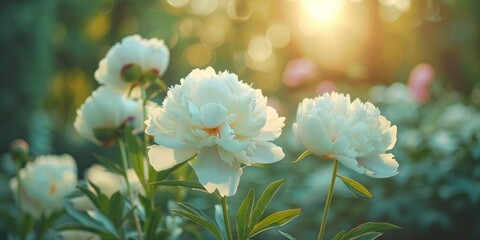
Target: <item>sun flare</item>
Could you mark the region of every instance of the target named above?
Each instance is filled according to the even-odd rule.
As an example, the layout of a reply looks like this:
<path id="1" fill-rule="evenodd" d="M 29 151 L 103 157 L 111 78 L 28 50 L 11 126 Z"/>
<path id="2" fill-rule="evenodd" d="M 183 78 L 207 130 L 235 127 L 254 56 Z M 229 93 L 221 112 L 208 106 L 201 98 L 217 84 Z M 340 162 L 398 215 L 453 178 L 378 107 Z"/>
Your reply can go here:
<path id="1" fill-rule="evenodd" d="M 344 6 L 344 0 L 301 0 L 302 9 L 306 14 L 311 22 L 312 21 L 317 25 L 321 26 L 325 26 L 334 25 L 335 22 L 337 22 L 341 15 L 341 11 Z"/>

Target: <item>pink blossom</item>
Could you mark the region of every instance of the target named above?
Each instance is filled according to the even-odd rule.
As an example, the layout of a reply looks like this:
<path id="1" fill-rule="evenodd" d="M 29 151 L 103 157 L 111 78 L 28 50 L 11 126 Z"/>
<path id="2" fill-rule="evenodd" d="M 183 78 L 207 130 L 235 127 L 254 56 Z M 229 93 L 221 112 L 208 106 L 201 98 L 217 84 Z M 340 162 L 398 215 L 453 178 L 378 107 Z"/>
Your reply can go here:
<path id="1" fill-rule="evenodd" d="M 333 92 L 338 90 L 337 87 L 333 81 L 327 80 L 323 80 L 325 81 L 321 81 L 316 87 L 315 91 L 317 95 L 321 95 L 325 93 L 328 93 Z"/>
<path id="2" fill-rule="evenodd" d="M 300 58 L 289 61 L 285 68 L 283 75 L 283 81 L 286 86 L 291 87 L 297 87 L 301 85 L 301 84 L 314 78 L 317 76 L 317 68 L 315 64 L 312 60 L 305 58 Z"/>
<path id="3" fill-rule="evenodd" d="M 417 102 L 422 103 L 427 102 L 430 98 L 430 92 L 429 87 L 433 81 L 435 75 L 435 71 L 433 67 L 429 64 L 424 63 L 420 63 L 414 67 L 410 73 L 408 81 L 408 85 L 412 94 Z"/>

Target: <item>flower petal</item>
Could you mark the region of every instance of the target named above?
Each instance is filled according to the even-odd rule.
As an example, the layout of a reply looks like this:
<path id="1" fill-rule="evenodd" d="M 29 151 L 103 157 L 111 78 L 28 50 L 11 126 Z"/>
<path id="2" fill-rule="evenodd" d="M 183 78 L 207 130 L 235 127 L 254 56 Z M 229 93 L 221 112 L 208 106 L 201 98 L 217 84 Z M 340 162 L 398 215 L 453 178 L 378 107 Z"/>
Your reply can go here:
<path id="1" fill-rule="evenodd" d="M 242 172 L 242 170 L 239 163 L 235 163 L 231 166 L 224 162 L 219 155 L 217 147 L 203 148 L 198 154 L 198 158 L 193 161 L 189 162 L 196 173 L 200 183 L 205 187 L 207 191 L 211 193 L 218 189 L 221 196 L 233 196 L 236 192 Z"/>
<path id="2" fill-rule="evenodd" d="M 351 169 L 359 173 L 364 174 L 368 171 L 367 170 L 358 164 L 357 160 L 355 158 L 342 155 L 337 155 L 336 153 L 335 157 L 340 163 L 346 167 Z"/>
<path id="3" fill-rule="evenodd" d="M 253 155 L 249 156 L 251 162 L 264 164 L 273 163 L 279 161 L 283 159 L 285 155 L 281 147 L 278 146 L 270 142 L 259 142 L 255 144 L 255 148 L 252 149 Z"/>
<path id="4" fill-rule="evenodd" d="M 297 132 L 299 135 L 301 141 L 306 148 L 316 155 L 321 156 L 330 153 L 332 145 L 332 141 L 329 136 L 326 129 L 322 119 L 316 116 L 311 115 L 307 115 L 302 117 L 298 120 L 297 127 Z"/>
<path id="5" fill-rule="evenodd" d="M 214 128 L 220 125 L 221 122 L 226 118 L 227 114 L 227 109 L 223 106 L 221 104 L 215 103 L 208 103 L 208 104 L 201 106 L 200 111 L 202 121 L 206 128 Z"/>
<path id="6" fill-rule="evenodd" d="M 148 148 L 148 153 L 150 164 L 156 171 L 160 171 L 168 169 L 187 160 L 193 156 L 194 156 L 197 151 L 191 148 L 175 149 L 167 148 L 163 146 L 159 145 L 154 145 Z"/>
<path id="7" fill-rule="evenodd" d="M 367 158 L 359 158 L 358 160 L 359 164 L 372 172 L 372 173 L 366 175 L 373 177 L 378 178 L 385 178 L 393 176 L 397 174 L 399 165 L 395 159 L 393 154 L 387 153 L 389 154 L 382 154 L 374 156 Z"/>
<path id="8" fill-rule="evenodd" d="M 275 109 L 269 106 L 266 107 L 267 116 L 267 120 L 265 125 L 260 131 L 260 133 L 256 138 L 260 140 L 268 141 L 272 141 L 279 137 L 281 135 L 282 129 L 284 126 L 285 117 L 279 117 Z"/>

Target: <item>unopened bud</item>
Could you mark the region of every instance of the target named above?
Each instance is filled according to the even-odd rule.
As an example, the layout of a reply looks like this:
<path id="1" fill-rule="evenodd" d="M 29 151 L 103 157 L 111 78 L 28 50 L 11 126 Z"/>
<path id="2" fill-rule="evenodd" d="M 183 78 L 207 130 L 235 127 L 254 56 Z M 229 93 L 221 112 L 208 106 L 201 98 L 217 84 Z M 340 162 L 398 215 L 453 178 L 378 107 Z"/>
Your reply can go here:
<path id="1" fill-rule="evenodd" d="M 121 76 L 124 81 L 129 82 L 138 82 L 141 78 L 142 74 L 142 70 L 140 66 L 132 63 L 133 64 L 128 64 L 124 66 L 123 67 L 121 70 Z"/>
<path id="2" fill-rule="evenodd" d="M 153 82 L 159 78 L 160 74 L 160 73 L 157 69 L 153 68 L 147 71 L 143 74 L 143 81 L 146 82 Z"/>
<path id="3" fill-rule="evenodd" d="M 94 135 L 97 140 L 101 142 L 102 146 L 107 147 L 109 147 L 113 145 L 116 141 L 117 136 L 117 132 L 116 129 L 108 128 L 97 128 L 93 130 Z"/>
<path id="4" fill-rule="evenodd" d="M 12 141 L 10 145 L 10 152 L 13 158 L 15 159 L 24 160 L 26 161 L 28 158 L 29 150 L 29 146 L 27 142 L 25 140 L 21 139 L 17 139 L 13 141 Z"/>

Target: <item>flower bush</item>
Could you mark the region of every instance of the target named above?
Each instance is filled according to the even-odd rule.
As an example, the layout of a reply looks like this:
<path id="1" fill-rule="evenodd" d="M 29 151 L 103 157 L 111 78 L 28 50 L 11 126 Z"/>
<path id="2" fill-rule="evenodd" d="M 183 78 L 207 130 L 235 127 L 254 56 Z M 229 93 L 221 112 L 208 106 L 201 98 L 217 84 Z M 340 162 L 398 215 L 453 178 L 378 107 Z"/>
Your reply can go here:
<path id="1" fill-rule="evenodd" d="M 79 134 L 95 144 L 105 147 L 118 147 L 119 156 L 113 157 L 95 154 L 99 164 L 87 169 L 85 179 L 77 184 L 75 162 L 67 154 L 59 159 L 49 156 L 40 156 L 32 163 L 24 143 L 12 148 L 12 156 L 17 163 L 15 176 L 11 181 L 12 190 L 19 204 L 14 214 L 3 212 L 8 219 L 20 219 L 19 224 L 15 224 L 11 235 L 20 238 L 44 238 L 157 239 L 191 237 L 196 234 L 184 226 L 189 220 L 201 226 L 217 239 L 251 239 L 269 229 L 282 226 L 299 216 L 302 211 L 298 204 L 265 214 L 275 195 L 290 176 L 286 174 L 283 180 L 270 179 L 260 175 L 261 183 L 271 182 L 257 198 L 252 186 L 244 196 L 237 195 L 245 167 L 276 163 L 285 158 L 284 149 L 275 142 L 281 135 L 285 120 L 267 102 L 261 91 L 239 80 L 237 74 L 227 72 L 216 72 L 213 68 L 195 69 L 177 84 L 168 89 L 160 78 L 169 63 L 169 51 L 160 39 L 145 40 L 136 35 L 127 37 L 112 47 L 100 62 L 95 78 L 102 84 L 79 108 L 73 125 Z M 372 103 L 362 103 L 358 98 L 351 103 L 349 95 L 332 92 L 310 99 L 305 99 L 299 104 L 293 129 L 295 137 L 307 150 L 296 159 L 296 163 L 312 153 L 318 158 L 333 161 L 334 165 L 317 239 L 323 239 L 326 231 L 326 222 L 332 200 L 335 182 L 337 177 L 356 195 L 371 198 L 373 194 L 359 182 L 337 173 L 339 163 L 357 172 L 376 178 L 386 178 L 396 175 L 399 165 L 389 151 L 394 147 L 397 131 Z M 384 232 L 399 227 L 385 222 L 367 222 L 348 231 L 344 230 L 337 233 L 334 239 L 352 239 L 360 237 L 376 238 Z M 206 203 L 214 210 L 214 219 L 194 203 L 199 199 L 208 199 Z M 160 106 L 152 101 L 152 97 L 166 91 L 166 96 Z M 236 199 L 235 224 L 231 223 L 232 204 L 228 205 L 228 199 Z M 200 190 L 190 195 L 204 194 L 194 198 L 188 197 L 189 189 Z M 279 230 L 279 234 L 288 239 L 296 239 L 289 234 Z"/>

